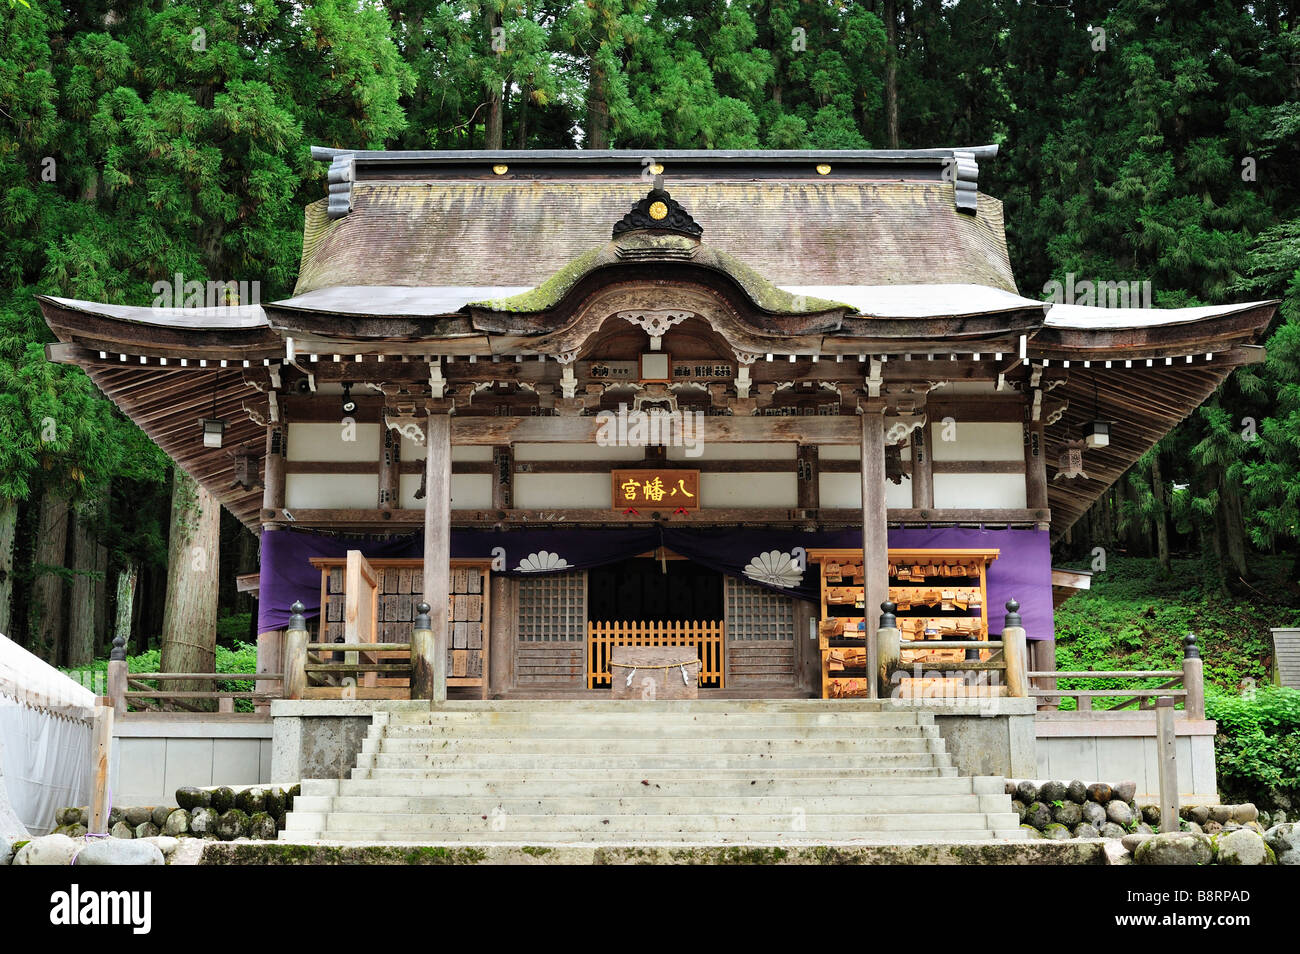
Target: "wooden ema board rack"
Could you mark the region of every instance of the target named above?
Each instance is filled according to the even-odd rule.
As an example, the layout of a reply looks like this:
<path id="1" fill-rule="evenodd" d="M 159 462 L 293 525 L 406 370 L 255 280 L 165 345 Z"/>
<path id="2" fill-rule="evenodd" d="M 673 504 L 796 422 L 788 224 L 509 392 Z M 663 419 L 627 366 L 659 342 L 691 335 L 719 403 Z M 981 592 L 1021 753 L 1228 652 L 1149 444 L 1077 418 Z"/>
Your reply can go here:
<path id="1" fill-rule="evenodd" d="M 899 605 L 896 613 L 902 641 L 923 641 L 988 639 L 987 568 L 1000 551 L 969 549 L 889 549 L 889 600 Z M 865 599 L 861 551 L 854 549 L 810 549 L 808 559 L 819 564 L 821 609 L 819 628 L 823 699 L 868 695 L 866 615 L 869 611 Z M 966 651 L 960 647 L 927 649 L 903 647 L 900 653 L 901 666 L 938 661 L 962 661 Z M 908 692 L 932 689 L 940 683 L 961 683 L 959 676 L 907 681 Z M 980 660 L 989 658 L 988 650 L 980 651 Z"/>
<path id="2" fill-rule="evenodd" d="M 490 561 L 452 559 L 448 611 L 451 624 L 448 643 L 447 686 L 483 687 L 485 683 L 488 649 Z M 367 561 L 377 577 L 378 596 L 374 609 L 373 632 L 375 638 L 361 641 L 390 642 L 410 642 L 416 605 L 423 600 L 423 561 L 419 559 L 380 558 Z M 321 619 L 319 641 L 339 641 L 344 635 L 345 570 L 346 560 L 342 558 L 311 558 L 310 563 L 321 571 Z M 410 688 L 407 678 L 389 679 L 377 678 L 375 685 Z M 378 661 L 405 662 L 404 653 L 376 653 Z"/>

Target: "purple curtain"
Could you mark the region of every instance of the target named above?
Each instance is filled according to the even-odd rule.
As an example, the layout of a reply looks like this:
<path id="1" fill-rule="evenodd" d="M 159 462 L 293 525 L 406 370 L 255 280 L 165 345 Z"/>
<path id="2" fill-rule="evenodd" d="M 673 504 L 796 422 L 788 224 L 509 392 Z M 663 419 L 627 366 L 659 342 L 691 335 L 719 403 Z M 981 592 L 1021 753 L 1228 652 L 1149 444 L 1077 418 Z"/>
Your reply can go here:
<path id="1" fill-rule="evenodd" d="M 653 526 L 644 528 L 606 529 L 560 528 L 452 531 L 451 551 L 454 558 L 496 559 L 506 576 L 579 570 L 624 560 L 663 545 L 687 558 L 717 570 L 802 600 L 818 602 L 818 578 L 813 570 L 798 568 L 803 556 L 797 548 L 860 548 L 861 531 L 721 530 Z M 1049 534 L 1045 531 L 940 528 L 889 530 L 888 545 L 895 548 L 997 549 L 1001 552 L 988 571 L 990 630 L 999 633 L 1007 600 L 1017 599 L 1029 639 L 1054 638 Z M 423 556 L 422 532 L 382 537 L 333 534 L 285 529 L 262 533 L 259 603 L 259 633 L 284 628 L 293 602 L 300 599 L 310 617 L 319 614 L 320 572 L 308 562 L 311 557 L 342 557 L 353 548 L 372 558 Z"/>

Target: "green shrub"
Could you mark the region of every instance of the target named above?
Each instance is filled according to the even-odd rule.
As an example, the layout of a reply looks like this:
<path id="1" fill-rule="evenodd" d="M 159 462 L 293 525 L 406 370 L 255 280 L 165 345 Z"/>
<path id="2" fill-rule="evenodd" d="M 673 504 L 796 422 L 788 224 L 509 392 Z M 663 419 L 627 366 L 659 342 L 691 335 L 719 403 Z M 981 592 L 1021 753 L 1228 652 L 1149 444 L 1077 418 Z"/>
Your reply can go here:
<path id="1" fill-rule="evenodd" d="M 256 672 L 257 652 L 256 644 L 241 642 L 235 642 L 233 649 L 218 644 L 216 648 L 216 672 Z M 99 694 L 106 690 L 107 659 L 101 659 L 80 667 L 66 668 L 61 671 Z M 128 673 L 161 672 L 161 652 L 158 648 L 127 656 Z M 239 691 L 253 691 L 254 680 L 225 680 L 205 682 L 205 688 Z M 253 707 L 251 700 L 236 700 L 236 711 L 252 711 Z"/>
<path id="2" fill-rule="evenodd" d="M 1267 810 L 1300 806 L 1300 690 L 1269 686 L 1243 695 L 1208 693 L 1206 703 L 1207 717 L 1217 722 L 1216 757 L 1220 795 L 1227 802 L 1249 801 Z"/>

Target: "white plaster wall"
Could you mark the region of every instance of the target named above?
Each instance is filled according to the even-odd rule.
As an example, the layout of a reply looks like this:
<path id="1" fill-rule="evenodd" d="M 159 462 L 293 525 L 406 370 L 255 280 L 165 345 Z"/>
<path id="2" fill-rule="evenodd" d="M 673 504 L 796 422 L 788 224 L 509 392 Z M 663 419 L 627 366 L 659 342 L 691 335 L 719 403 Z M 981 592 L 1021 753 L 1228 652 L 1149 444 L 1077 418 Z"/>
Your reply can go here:
<path id="1" fill-rule="evenodd" d="M 345 428 L 341 423 L 328 422 L 324 423 L 289 423 L 288 428 L 288 438 L 287 459 L 293 461 L 361 461 L 374 462 L 378 466 L 380 443 L 380 425 L 372 423 L 360 423 L 353 425 L 355 440 L 343 440 Z"/>
<path id="2" fill-rule="evenodd" d="M 378 475 L 346 474 L 286 474 L 285 479 L 285 507 L 291 511 L 295 508 L 310 509 L 372 509 L 378 507 Z"/>
<path id="3" fill-rule="evenodd" d="M 516 461 L 558 461 L 571 460 L 614 461 L 643 460 L 646 448 L 638 446 L 601 445 L 591 441 L 591 443 L 520 443 L 514 445 L 514 457 Z"/>
<path id="4" fill-rule="evenodd" d="M 861 454 L 861 446 L 856 444 L 833 445 L 819 445 L 818 450 L 819 460 L 860 460 Z M 905 449 L 905 455 L 910 453 L 910 449 Z"/>
<path id="5" fill-rule="evenodd" d="M 794 460 L 797 455 L 797 444 L 790 442 L 750 443 L 706 442 L 699 446 L 701 453 L 693 457 L 687 456 L 685 447 L 668 447 L 667 452 L 668 459 L 688 462 L 694 460 Z"/>
<path id="6" fill-rule="evenodd" d="M 190 720 L 152 720 L 133 724 L 129 717 L 115 725 L 116 771 L 111 783 L 113 804 L 123 806 L 175 805 L 175 790 L 180 787 L 222 785 L 241 786 L 298 780 L 275 780 L 271 778 L 272 729 L 269 721 L 225 722 Z"/>
<path id="7" fill-rule="evenodd" d="M 1022 460 L 1024 454 L 1022 425 L 1017 422 L 966 422 L 958 418 L 953 426 L 945 425 L 941 419 L 930 422 L 934 461 L 983 460 Z M 943 435 L 950 426 L 955 432 L 955 440 L 944 440 Z"/>
<path id="8" fill-rule="evenodd" d="M 1089 783 L 1098 781 L 1112 784 L 1119 781 L 1132 780 L 1136 782 L 1139 798 L 1145 795 L 1155 801 L 1159 793 L 1159 762 L 1153 728 L 1151 735 L 1093 735 L 1038 737 L 1036 743 L 1037 770 L 1040 780 L 1079 780 Z M 1212 735 L 1178 735 L 1175 742 L 1176 759 L 1180 794 L 1218 802 L 1215 758 Z"/>
<path id="9" fill-rule="evenodd" d="M 593 474 L 516 474 L 514 478 L 514 506 L 519 509 L 607 509 L 612 507 L 612 480 L 608 473 Z"/>
<path id="10" fill-rule="evenodd" d="M 1027 507 L 1027 499 L 1024 474 L 933 474 L 933 500 L 935 508 L 954 509 L 1014 509 Z"/>
<path id="11" fill-rule="evenodd" d="M 492 447 L 485 445 L 461 445 L 452 447 L 451 457 L 453 461 L 492 461 Z M 401 457 L 402 461 L 424 460 L 426 456 L 424 444 L 402 437 L 401 442 Z"/>
<path id="12" fill-rule="evenodd" d="M 824 509 L 855 509 L 861 507 L 861 478 L 859 474 L 821 473 L 819 477 L 819 506 Z M 910 509 L 912 505 L 911 477 L 904 476 L 900 485 L 886 481 L 886 503 L 888 508 L 897 509 Z"/>
<path id="13" fill-rule="evenodd" d="M 492 476 L 483 474 L 452 475 L 451 486 L 452 494 L 451 507 L 458 510 L 489 509 L 492 504 Z M 425 502 L 414 497 L 420 486 L 421 476 L 416 474 L 402 474 L 399 479 L 399 506 L 403 509 L 423 510 Z"/>
<path id="14" fill-rule="evenodd" d="M 792 508 L 797 506 L 797 486 L 795 474 L 715 473 L 702 473 L 700 479 L 701 506 L 707 508 Z"/>

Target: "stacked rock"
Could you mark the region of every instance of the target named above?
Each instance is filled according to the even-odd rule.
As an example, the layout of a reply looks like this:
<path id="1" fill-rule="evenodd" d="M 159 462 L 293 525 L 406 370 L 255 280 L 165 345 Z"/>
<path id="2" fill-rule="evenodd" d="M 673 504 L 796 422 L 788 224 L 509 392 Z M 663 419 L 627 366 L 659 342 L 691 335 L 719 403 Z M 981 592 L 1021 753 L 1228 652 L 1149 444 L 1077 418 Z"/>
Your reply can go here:
<path id="1" fill-rule="evenodd" d="M 1129 781 L 1113 785 L 1101 783 L 1086 785 L 1079 780 L 1038 782 L 1024 780 L 1007 782 L 1006 789 L 1028 837 L 1056 839 L 1083 838 L 1103 838 L 1117 839 L 1133 832 L 1152 832 L 1152 828 L 1144 822 L 1133 799 L 1136 793 L 1136 783 Z"/>
<path id="2" fill-rule="evenodd" d="M 213 788 L 183 787 L 176 791 L 176 806 L 113 808 L 109 818 L 109 834 L 119 839 L 185 836 L 229 841 L 244 838 L 273 841 L 285 826 L 285 818 L 301 788 L 296 784 L 287 788 L 276 786 L 254 786 L 237 790 L 226 786 Z M 54 834 L 77 838 L 86 835 L 89 813 L 89 808 L 68 807 L 56 810 Z"/>

